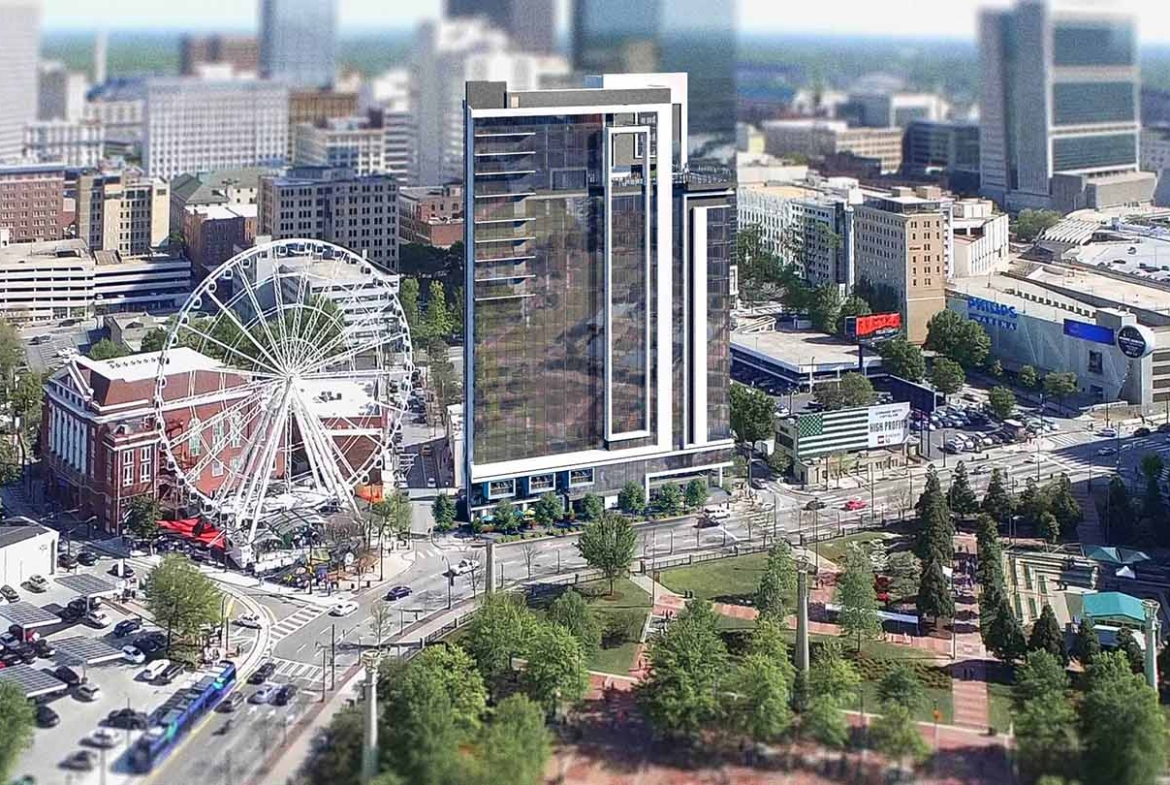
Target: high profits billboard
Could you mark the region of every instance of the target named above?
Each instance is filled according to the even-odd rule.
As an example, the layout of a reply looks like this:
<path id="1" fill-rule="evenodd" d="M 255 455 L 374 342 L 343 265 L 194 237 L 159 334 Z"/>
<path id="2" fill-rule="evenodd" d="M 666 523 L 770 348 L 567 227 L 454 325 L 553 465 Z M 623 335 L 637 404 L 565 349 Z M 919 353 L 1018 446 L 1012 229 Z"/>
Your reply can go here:
<path id="1" fill-rule="evenodd" d="M 854 339 L 878 339 L 892 337 L 898 333 L 902 326 L 901 315 L 896 313 L 875 314 L 846 318 L 845 328 L 847 337 Z"/>

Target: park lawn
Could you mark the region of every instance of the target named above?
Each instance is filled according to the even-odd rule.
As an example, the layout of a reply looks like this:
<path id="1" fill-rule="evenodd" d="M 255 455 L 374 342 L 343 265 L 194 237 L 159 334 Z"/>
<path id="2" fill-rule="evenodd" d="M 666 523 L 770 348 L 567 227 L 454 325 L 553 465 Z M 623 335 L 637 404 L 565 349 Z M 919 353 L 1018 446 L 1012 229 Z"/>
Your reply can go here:
<path id="1" fill-rule="evenodd" d="M 767 553 L 757 553 L 708 561 L 697 564 L 663 569 L 658 576 L 658 581 L 672 591 L 685 596 L 689 591 L 694 597 L 715 602 L 723 602 L 732 604 L 749 605 L 756 592 L 766 565 Z M 790 606 L 795 604 L 795 596 L 789 599 Z"/>
<path id="2" fill-rule="evenodd" d="M 584 583 L 577 587 L 595 613 L 604 630 L 608 614 L 631 611 L 642 611 L 644 622 L 652 607 L 650 594 L 625 578 L 615 580 L 613 597 L 609 596 L 609 583 L 603 580 Z M 638 645 L 637 641 L 627 641 L 618 646 L 610 648 L 602 647 L 588 663 L 590 670 L 626 676 L 634 663 Z"/>
<path id="3" fill-rule="evenodd" d="M 820 543 L 817 549 L 820 555 L 832 562 L 839 565 L 844 556 L 847 546 L 852 543 L 863 543 L 887 539 L 888 535 L 881 532 L 863 532 L 825 541 Z"/>
<path id="4" fill-rule="evenodd" d="M 987 685 L 989 701 L 989 724 L 996 729 L 998 733 L 1004 734 L 1011 725 L 1013 720 L 1013 689 L 1011 685 L 991 682 Z"/>

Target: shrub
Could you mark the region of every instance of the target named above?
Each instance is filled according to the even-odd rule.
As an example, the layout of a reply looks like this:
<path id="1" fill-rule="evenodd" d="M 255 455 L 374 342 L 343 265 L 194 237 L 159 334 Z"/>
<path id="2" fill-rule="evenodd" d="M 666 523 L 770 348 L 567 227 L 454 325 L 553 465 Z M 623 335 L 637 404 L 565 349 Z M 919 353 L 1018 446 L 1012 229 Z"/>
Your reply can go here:
<path id="1" fill-rule="evenodd" d="M 923 661 L 909 660 L 875 657 L 866 653 L 849 652 L 845 655 L 854 662 L 863 681 L 878 682 L 889 672 L 900 664 L 912 670 L 926 688 L 951 689 L 951 678 L 944 670 L 933 666 Z"/>
<path id="2" fill-rule="evenodd" d="M 628 610 L 608 612 L 604 615 L 602 643 L 604 648 L 614 648 L 628 642 L 636 642 L 640 640 L 646 614 L 642 611 Z"/>

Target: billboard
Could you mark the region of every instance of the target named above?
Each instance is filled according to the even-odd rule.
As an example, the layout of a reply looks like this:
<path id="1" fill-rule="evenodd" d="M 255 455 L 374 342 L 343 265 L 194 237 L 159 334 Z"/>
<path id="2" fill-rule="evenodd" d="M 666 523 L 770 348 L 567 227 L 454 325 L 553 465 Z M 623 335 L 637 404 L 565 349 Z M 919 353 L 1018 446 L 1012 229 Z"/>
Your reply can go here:
<path id="1" fill-rule="evenodd" d="M 901 314 L 896 312 L 852 317 L 846 317 L 845 329 L 847 337 L 854 339 L 878 339 L 892 337 L 902 328 Z"/>
<path id="2" fill-rule="evenodd" d="M 1116 344 L 1119 350 L 1127 357 L 1134 359 L 1145 357 L 1154 351 L 1155 345 L 1154 335 L 1152 331 L 1142 325 L 1125 325 L 1118 330 L 1116 336 Z"/>
<path id="3" fill-rule="evenodd" d="M 910 403 L 903 402 L 869 407 L 868 412 L 868 445 L 870 449 L 904 444 L 907 439 L 908 433 L 908 421 L 910 410 Z"/>
<path id="4" fill-rule="evenodd" d="M 1114 331 L 1110 328 L 1066 318 L 1063 322 L 1063 329 L 1064 335 L 1080 339 L 1112 346 L 1115 342 Z"/>

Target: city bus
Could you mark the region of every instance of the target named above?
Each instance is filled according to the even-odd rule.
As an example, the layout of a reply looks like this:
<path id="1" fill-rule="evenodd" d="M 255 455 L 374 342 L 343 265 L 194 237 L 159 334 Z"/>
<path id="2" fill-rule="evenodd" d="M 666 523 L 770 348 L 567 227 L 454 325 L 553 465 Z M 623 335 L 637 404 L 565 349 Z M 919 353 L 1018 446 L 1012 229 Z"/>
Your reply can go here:
<path id="1" fill-rule="evenodd" d="M 194 674 L 190 682 L 159 707 L 151 716 L 149 727 L 136 741 L 130 751 L 130 766 L 138 773 L 148 773 L 172 752 L 200 718 L 212 711 L 237 684 L 237 670 L 233 661 L 225 660 L 215 665 L 204 668 Z"/>

